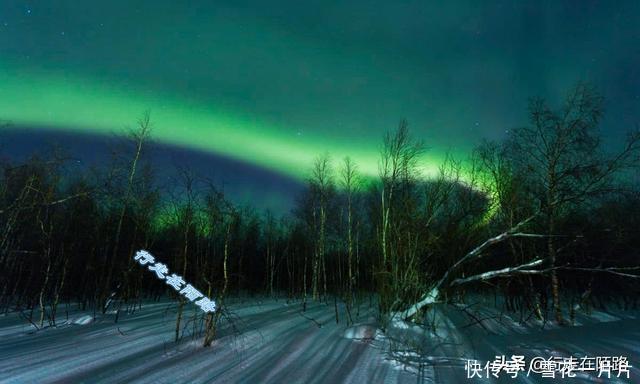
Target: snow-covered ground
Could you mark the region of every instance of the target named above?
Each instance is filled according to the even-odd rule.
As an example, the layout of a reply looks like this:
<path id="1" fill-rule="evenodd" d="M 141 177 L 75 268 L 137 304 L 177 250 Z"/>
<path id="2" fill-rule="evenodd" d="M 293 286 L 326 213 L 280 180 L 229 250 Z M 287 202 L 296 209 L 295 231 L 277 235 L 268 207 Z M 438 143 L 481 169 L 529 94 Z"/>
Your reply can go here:
<path id="1" fill-rule="evenodd" d="M 585 374 L 560 382 L 640 382 L 640 326 L 636 312 L 577 314 L 575 326 L 559 327 L 532 322 L 521 326 L 514 315 L 502 314 L 482 304 L 473 305 L 464 311 L 461 306 L 441 306 L 427 315 L 428 328 L 395 321 L 383 332 L 379 329 L 372 309 L 363 303 L 356 326 L 346 327 L 344 310 L 340 311 L 341 324 L 336 324 L 333 304 L 310 303 L 303 315 L 300 304 L 270 299 L 235 299 L 229 306 L 235 320 L 233 326 L 227 322 L 210 348 L 202 348 L 202 338 L 192 336 L 195 321 L 185 323 L 185 335 L 180 343 L 174 343 L 175 307 L 172 302 L 148 303 L 133 314 L 121 314 L 118 323 L 114 323 L 114 314 L 99 316 L 94 320 L 92 314 L 69 309 L 68 321 L 63 306 L 59 311 L 58 326 L 36 330 L 16 313 L 0 316 L 0 383 L 319 383 L 426 383 L 487 382 L 491 380 L 468 379 L 464 366 L 467 359 L 492 360 L 498 355 L 524 355 L 529 359 L 538 356 L 627 356 L 632 366 L 629 379 L 604 379 Z M 538 376 L 528 378 L 522 374 L 515 380 L 502 374 L 498 382 L 545 382 Z M 198 313 L 195 308 L 187 307 L 187 319 Z"/>

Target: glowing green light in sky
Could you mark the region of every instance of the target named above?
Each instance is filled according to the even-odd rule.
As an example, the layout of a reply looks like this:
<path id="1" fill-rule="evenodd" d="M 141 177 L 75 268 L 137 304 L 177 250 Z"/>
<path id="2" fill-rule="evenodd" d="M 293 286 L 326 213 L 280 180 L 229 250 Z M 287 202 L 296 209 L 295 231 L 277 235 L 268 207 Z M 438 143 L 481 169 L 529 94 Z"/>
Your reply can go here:
<path id="1" fill-rule="evenodd" d="M 375 176 L 377 172 L 379 142 L 367 141 L 346 143 L 318 132 L 301 135 L 294 129 L 284 129 L 246 114 L 217 109 L 215 105 L 204 105 L 193 100 L 186 100 L 127 87 L 115 86 L 102 81 L 45 73 L 28 73 L 5 68 L 0 73 L 1 94 L 0 101 L 0 117 L 11 122 L 14 127 L 32 127 L 57 129 L 96 134 L 123 133 L 147 110 L 151 111 L 153 127 L 152 136 L 158 141 L 219 154 L 277 171 L 298 179 L 306 178 L 314 158 L 327 151 L 335 161 L 350 155 L 357 163 L 360 171 L 367 176 Z M 435 172 L 439 163 L 432 159 L 423 161 L 422 168 L 427 175 Z"/>

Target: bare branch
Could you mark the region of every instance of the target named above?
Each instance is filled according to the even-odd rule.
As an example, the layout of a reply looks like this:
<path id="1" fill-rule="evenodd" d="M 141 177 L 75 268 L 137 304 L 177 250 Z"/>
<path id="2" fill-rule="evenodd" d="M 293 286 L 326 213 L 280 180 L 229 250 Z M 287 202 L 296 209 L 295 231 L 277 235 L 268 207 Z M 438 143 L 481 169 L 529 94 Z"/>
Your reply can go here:
<path id="1" fill-rule="evenodd" d="M 475 275 L 465 278 L 459 278 L 452 281 L 449 285 L 454 286 L 468 283 L 478 281 L 484 281 L 498 277 L 507 276 L 520 271 L 524 270 L 524 274 L 525 273 L 531 272 L 526 270 L 526 268 L 537 267 L 544 263 L 544 259 L 537 259 L 533 261 L 514 267 L 509 267 L 498 270 L 490 271 Z"/>

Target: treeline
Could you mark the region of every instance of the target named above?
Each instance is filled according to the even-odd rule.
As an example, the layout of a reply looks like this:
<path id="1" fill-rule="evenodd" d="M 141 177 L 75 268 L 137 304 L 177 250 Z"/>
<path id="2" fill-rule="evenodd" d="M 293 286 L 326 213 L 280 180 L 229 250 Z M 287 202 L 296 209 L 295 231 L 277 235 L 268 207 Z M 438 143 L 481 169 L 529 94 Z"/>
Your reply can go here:
<path id="1" fill-rule="evenodd" d="M 306 191 L 297 198 L 295 210 L 280 217 L 233 204 L 215 185 L 182 168 L 171 186 L 159 188 L 152 165 L 143 156 L 152 136 L 152 123 L 148 113 L 138 122 L 127 147 L 101 168 L 79 171 L 60 153 L 34 157 L 23 163 L 3 162 L 0 184 L 0 307 L 5 312 L 17 310 L 38 328 L 55 324 L 61 303 L 74 303 L 96 314 L 115 310 L 116 322 L 122 311 L 132 311 L 145 299 L 169 295 L 178 302 L 175 339 L 179 339 L 185 323 L 185 299 L 133 260 L 137 250 L 144 249 L 215 301 L 221 309 L 205 318 L 207 345 L 213 339 L 228 296 L 259 293 L 301 300 L 301 311 L 311 299 L 335 305 L 336 321 L 352 322 L 360 300 L 373 298 L 382 315 L 399 314 L 406 318 L 417 317 L 433 302 L 464 300 L 468 292 L 489 292 L 503 296 L 506 309 L 530 316 L 564 322 L 576 311 L 615 302 L 636 308 L 638 303 L 640 266 L 640 195 L 637 186 L 639 135 L 633 132 L 619 151 L 604 151 L 597 128 L 602 116 L 602 98 L 588 86 L 581 83 L 570 92 L 563 105 L 552 109 L 542 100 L 531 100 L 529 125 L 511 131 L 503 142 L 484 142 L 464 162 L 447 157 L 436 176 L 421 174 L 424 146 L 412 137 L 405 121 L 383 138 L 376 178 L 362 176 L 354 160 L 318 156 L 310 171 Z M 345 307 L 345 320 L 339 314 L 338 305 Z"/>

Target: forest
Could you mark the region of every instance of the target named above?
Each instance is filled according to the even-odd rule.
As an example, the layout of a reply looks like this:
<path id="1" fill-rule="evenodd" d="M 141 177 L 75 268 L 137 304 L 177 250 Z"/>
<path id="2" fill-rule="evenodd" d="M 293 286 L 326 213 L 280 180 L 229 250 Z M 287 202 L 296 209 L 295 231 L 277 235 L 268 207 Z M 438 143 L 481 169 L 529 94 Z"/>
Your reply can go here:
<path id="1" fill-rule="evenodd" d="M 602 143 L 607 133 L 598 131 L 604 115 L 604 99 L 591 85 L 580 83 L 568 91 L 565 100 L 555 105 L 534 97 L 528 104 L 529 120 L 510 130 L 503 141 L 483 141 L 467 158 L 446 157 L 436 174 L 425 175 L 421 162 L 430 149 L 404 120 L 380 139 L 378 177 L 363 176 L 356 161 L 321 152 L 309 167 L 305 191 L 296 198 L 295 209 L 282 215 L 232 203 L 219 186 L 191 171 L 186 163 L 168 186 L 157 181 L 154 166 L 144 155 L 153 142 L 153 112 L 144 113 L 109 163 L 81 170 L 69 166 L 73 159 L 62 147 L 35 154 L 22 163 L 4 157 L 0 182 L 0 312 L 19 313 L 22 320 L 39 330 L 57 326 L 69 306 L 93 313 L 93 318 L 114 311 L 114 322 L 156 300 L 167 297 L 175 303 L 173 341 L 180 342 L 187 323 L 199 323 L 204 347 L 210 346 L 221 323 L 235 321 L 225 302 L 233 297 L 270 296 L 294 303 L 303 314 L 313 302 L 334 308 L 335 323 L 351 325 L 363 304 L 374 307 L 383 330 L 394 319 L 420 323 L 435 303 L 466 303 L 473 294 L 496 297 L 495 305 L 524 321 L 534 319 L 569 327 L 578 313 L 615 306 L 624 309 L 638 309 L 640 290 L 640 191 L 638 183 L 640 132 L 631 126 L 626 140 L 613 151 Z M 216 312 L 194 312 L 191 303 L 133 260 L 138 250 L 145 250 L 217 303 Z"/>

